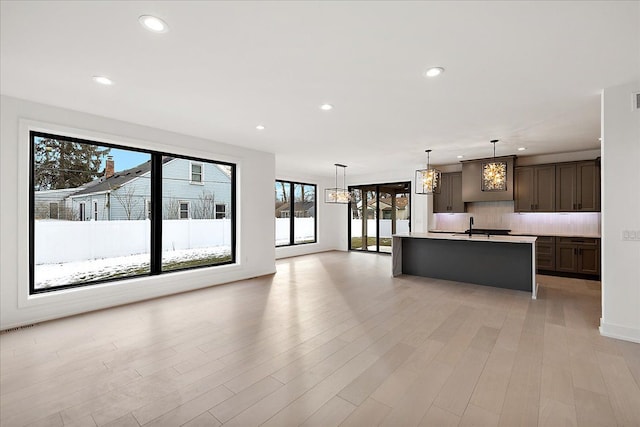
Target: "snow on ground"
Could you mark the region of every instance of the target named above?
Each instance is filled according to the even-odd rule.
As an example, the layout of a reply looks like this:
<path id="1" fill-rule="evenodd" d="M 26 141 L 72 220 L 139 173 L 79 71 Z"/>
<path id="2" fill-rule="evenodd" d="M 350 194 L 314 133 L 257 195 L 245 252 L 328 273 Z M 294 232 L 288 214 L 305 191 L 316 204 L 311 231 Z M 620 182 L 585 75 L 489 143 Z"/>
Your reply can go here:
<path id="1" fill-rule="evenodd" d="M 103 279 L 113 277 L 141 274 L 149 271 L 150 265 L 150 253 L 117 257 L 52 264 L 41 264 L 35 266 L 35 288 L 40 289 L 76 283 Z M 188 249 L 163 252 L 163 264 L 173 264 L 188 261 L 193 261 L 215 257 L 224 257 L 230 255 L 230 248 L 225 246 L 219 247 Z"/>

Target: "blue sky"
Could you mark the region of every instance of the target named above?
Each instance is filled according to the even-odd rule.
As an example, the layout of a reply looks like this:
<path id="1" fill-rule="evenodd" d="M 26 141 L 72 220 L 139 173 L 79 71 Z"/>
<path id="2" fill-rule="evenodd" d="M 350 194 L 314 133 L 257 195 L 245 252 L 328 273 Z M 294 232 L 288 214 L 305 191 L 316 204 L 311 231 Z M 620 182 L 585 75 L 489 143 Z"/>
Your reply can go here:
<path id="1" fill-rule="evenodd" d="M 128 169 L 143 163 L 149 160 L 151 156 L 149 154 L 126 150 L 112 148 L 109 155 L 113 156 L 115 169 L 116 172 Z M 101 168 L 103 169 L 107 158 L 103 159 Z"/>

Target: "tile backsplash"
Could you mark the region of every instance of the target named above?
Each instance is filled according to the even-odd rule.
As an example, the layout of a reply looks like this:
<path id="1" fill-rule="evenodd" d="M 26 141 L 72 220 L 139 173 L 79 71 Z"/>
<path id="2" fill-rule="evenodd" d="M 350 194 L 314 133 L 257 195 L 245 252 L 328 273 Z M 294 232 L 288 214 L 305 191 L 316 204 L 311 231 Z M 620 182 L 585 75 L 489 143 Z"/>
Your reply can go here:
<path id="1" fill-rule="evenodd" d="M 469 217 L 474 216 L 474 228 L 487 228 L 510 229 L 512 234 L 520 233 L 527 234 L 556 235 L 574 235 L 600 237 L 600 222 L 601 214 L 596 212 L 548 213 L 514 213 L 514 202 L 509 200 L 504 202 L 481 202 L 467 203 L 467 212 L 455 214 L 439 213 L 432 216 L 433 220 L 429 230 L 463 231 L 468 229 Z"/>

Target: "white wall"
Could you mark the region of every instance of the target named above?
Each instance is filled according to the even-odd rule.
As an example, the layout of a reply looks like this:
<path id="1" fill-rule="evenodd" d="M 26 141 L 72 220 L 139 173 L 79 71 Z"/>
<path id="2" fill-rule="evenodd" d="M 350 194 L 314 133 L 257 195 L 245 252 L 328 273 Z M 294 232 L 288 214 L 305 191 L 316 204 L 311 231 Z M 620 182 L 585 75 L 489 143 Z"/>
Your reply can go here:
<path id="1" fill-rule="evenodd" d="M 603 252 L 602 265 L 602 314 L 600 330 L 603 335 L 640 342 L 640 241 L 623 241 L 623 230 L 640 230 L 640 110 L 632 111 L 632 92 L 640 92 L 640 80 L 629 84 L 605 89 L 602 96 L 602 248 Z"/>
<path id="2" fill-rule="evenodd" d="M 0 330 L 20 325 L 213 285 L 268 274 L 275 272 L 274 224 L 273 217 L 264 213 L 273 211 L 273 185 L 275 178 L 275 159 L 273 154 L 238 147 L 105 118 L 2 96 L 0 102 Z M 68 290 L 28 297 L 28 131 L 29 127 L 90 139 L 119 143 L 125 145 L 236 163 L 238 167 L 238 196 L 237 223 L 238 229 L 237 264 L 168 274 Z"/>

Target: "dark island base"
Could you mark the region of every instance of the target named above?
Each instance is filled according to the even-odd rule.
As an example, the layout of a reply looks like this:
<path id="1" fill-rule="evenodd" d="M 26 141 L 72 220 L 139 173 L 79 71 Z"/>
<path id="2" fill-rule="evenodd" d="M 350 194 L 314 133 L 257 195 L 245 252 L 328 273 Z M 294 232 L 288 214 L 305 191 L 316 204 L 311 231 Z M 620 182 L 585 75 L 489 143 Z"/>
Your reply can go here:
<path id="1" fill-rule="evenodd" d="M 412 275 L 478 284 L 488 286 L 532 292 L 533 283 L 532 270 L 532 245 L 525 243 L 490 242 L 466 240 L 422 239 L 402 238 L 402 273 Z"/>

